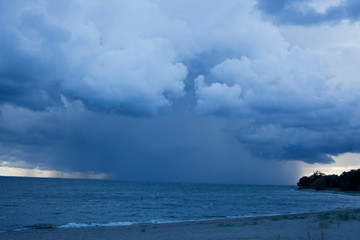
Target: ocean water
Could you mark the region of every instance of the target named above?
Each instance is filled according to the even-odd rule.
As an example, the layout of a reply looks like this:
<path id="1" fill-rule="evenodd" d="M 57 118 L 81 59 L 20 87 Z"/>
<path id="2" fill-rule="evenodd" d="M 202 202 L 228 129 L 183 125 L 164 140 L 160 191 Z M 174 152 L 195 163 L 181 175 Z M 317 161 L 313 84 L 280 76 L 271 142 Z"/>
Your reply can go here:
<path id="1" fill-rule="evenodd" d="M 302 191 L 297 190 L 296 186 L 272 186 L 205 184 L 157 183 L 130 182 L 99 180 L 50 179 L 30 178 L 0 177 L 0 231 L 18 231 L 32 229 L 83 227 L 112 226 L 139 224 L 205 220 L 244 217 L 313 212 L 351 208 L 360 208 L 360 195 L 354 195 L 338 193 Z"/>

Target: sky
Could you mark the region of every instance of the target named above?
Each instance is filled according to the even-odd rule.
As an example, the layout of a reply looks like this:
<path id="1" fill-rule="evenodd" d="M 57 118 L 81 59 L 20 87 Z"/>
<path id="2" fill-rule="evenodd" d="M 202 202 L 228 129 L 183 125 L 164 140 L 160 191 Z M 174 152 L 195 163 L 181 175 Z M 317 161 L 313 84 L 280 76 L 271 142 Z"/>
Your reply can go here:
<path id="1" fill-rule="evenodd" d="M 30 0 L 0 1 L 0 175 L 7 176 L 102 178 L 136 181 L 192 182 L 260 184 L 295 184 L 300 176 L 318 170 L 328 173 L 336 173 L 360 167 L 360 67 L 360 2 L 353 0 L 225 0 L 221 1 L 197 0 L 131 0 L 83 0 L 70 1 Z"/>

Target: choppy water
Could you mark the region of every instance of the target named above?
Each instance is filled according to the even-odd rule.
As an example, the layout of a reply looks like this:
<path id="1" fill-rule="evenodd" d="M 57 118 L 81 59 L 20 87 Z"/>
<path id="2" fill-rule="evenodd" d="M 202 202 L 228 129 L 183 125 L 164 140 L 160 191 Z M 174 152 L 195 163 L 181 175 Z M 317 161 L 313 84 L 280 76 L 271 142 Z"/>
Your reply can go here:
<path id="1" fill-rule="evenodd" d="M 112 226 L 127 225 L 143 223 L 157 223 L 183 221 L 194 221 L 212 219 L 257 216 L 296 213 L 313 212 L 349 208 L 360 208 L 360 195 L 355 195 L 298 191 L 295 186 L 263 186 L 241 185 L 201 184 L 158 183 L 143 183 L 97 180 L 53 179 L 28 178 L 0 177 L 0 231 L 9 231 L 31 229 L 79 227 Z"/>

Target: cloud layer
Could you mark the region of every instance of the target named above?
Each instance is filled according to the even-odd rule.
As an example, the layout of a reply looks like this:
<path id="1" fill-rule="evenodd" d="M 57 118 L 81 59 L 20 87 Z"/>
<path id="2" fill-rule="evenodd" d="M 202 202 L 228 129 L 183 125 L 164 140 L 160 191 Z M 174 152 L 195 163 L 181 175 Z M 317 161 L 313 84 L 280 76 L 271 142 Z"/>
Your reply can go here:
<path id="1" fill-rule="evenodd" d="M 251 152 L 263 158 L 302 160 L 308 162 L 329 162 L 333 160 L 327 155 L 336 155 L 346 152 L 357 152 L 359 148 L 359 141 L 353 137 L 353 132 L 358 130 L 357 112 L 359 112 L 358 95 L 348 96 L 346 90 L 333 85 L 318 59 L 312 53 L 293 46 L 286 54 L 252 60 L 246 57 L 232 59 L 228 59 L 212 68 L 206 78 L 200 76 L 196 79 L 198 100 L 196 109 L 203 114 L 212 114 L 231 117 L 239 119 L 238 127 L 230 130 L 237 137 L 239 141 L 248 146 Z"/>
<path id="2" fill-rule="evenodd" d="M 187 69 L 178 59 L 171 41 L 163 35 L 176 28 L 176 23 L 172 24 L 164 17 L 156 6 L 145 1 L 140 0 L 129 4 L 124 1 L 112 1 L 105 4 L 95 1 L 91 3 L 66 1 L 60 8 L 57 3 L 37 1 L 25 4 L 21 1 L 15 1 L 4 5 L 1 9 L 3 17 L 2 22 L 6 24 L 2 31 L 2 35 L 6 36 L 1 43 L 1 49 L 5 50 L 2 57 L 2 95 L 11 95 L 3 101 L 10 101 L 33 109 L 51 105 L 51 100 L 59 102 L 59 92 L 83 100 L 90 108 L 118 111 L 122 113 L 139 113 L 152 114 L 157 112 L 159 108 L 167 107 L 170 103 L 170 99 L 180 97 L 183 93 L 183 81 L 187 74 Z"/>
<path id="3" fill-rule="evenodd" d="M 360 151 L 359 89 L 350 88 L 342 77 L 329 74 L 329 66 L 313 51 L 290 43 L 273 23 L 264 18 L 264 14 L 277 23 L 307 25 L 345 20 L 357 21 L 355 1 L 332 1 L 330 5 L 317 5 L 312 1 L 243 1 L 227 0 L 220 3 L 213 1 L 164 1 L 160 0 L 108 1 L 64 1 L 60 4 L 52 1 L 39 1 L 26 2 L 18 0 L 10 3 L 0 2 L 0 23 L 2 23 L 0 45 L 0 132 L 1 158 L 4 162 L 12 159 L 59 170 L 107 172 L 124 179 L 183 180 L 199 180 L 215 181 L 219 179 L 226 181 L 246 179 L 236 175 L 240 172 L 245 176 L 249 169 L 260 165 L 286 170 L 278 165 L 278 160 L 298 160 L 311 163 L 330 163 L 331 155 Z"/>
<path id="4" fill-rule="evenodd" d="M 343 20 L 353 21 L 358 21 L 360 16 L 360 5 L 359 1 L 353 0 L 304 0 L 296 0 L 292 1 L 284 0 L 269 1 L 265 0 L 257 0 L 257 6 L 263 13 L 274 21 L 279 24 L 311 25 L 325 23 L 337 23 Z"/>

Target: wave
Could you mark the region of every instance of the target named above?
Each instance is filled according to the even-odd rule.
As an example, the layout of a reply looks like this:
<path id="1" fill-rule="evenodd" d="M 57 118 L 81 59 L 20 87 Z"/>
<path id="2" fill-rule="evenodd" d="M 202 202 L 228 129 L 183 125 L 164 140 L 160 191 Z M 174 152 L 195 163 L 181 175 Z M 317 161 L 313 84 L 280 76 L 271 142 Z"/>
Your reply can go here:
<path id="1" fill-rule="evenodd" d="M 190 222 L 195 222 L 212 220 L 225 219 L 229 217 L 215 217 L 213 218 L 200 219 L 180 220 L 173 220 L 159 219 L 147 221 L 139 222 L 122 221 L 118 222 L 96 223 L 78 223 L 74 222 L 63 224 L 55 225 L 57 224 L 36 224 L 28 226 L 24 226 L 23 228 L 14 229 L 9 231 L 16 231 L 39 230 L 61 229 L 78 228 L 84 228 L 107 227 L 113 227 L 130 226 L 134 225 L 163 224 L 175 223 Z"/>
<path id="2" fill-rule="evenodd" d="M 84 228 L 105 227 L 112 227 L 125 226 L 129 226 L 137 224 L 140 224 L 137 222 L 131 222 L 126 221 L 122 222 L 118 222 L 98 223 L 74 223 L 74 222 L 63 224 L 55 225 L 57 224 L 37 224 L 26 226 L 22 228 L 18 228 L 13 230 L 1 231 L 0 232 L 15 231 L 39 230 L 59 229 L 76 228 Z"/>
<path id="3" fill-rule="evenodd" d="M 137 224 L 140 224 L 137 222 L 132 222 L 125 221 L 121 222 L 117 222 L 101 223 L 69 223 L 62 225 L 61 225 L 56 228 L 79 228 L 96 227 L 108 227 L 125 226 L 129 226 Z"/>
<path id="4" fill-rule="evenodd" d="M 227 219 L 242 219 L 258 217 L 266 217 L 297 214 L 301 214 L 313 212 L 322 212 L 320 211 L 311 211 L 309 212 L 288 212 L 269 214 L 253 214 L 234 216 L 203 216 L 204 218 L 193 219 L 183 220 L 174 220 L 160 219 L 145 221 L 132 221 L 134 222 L 128 221 L 111 222 L 103 223 L 77 223 L 73 222 L 69 223 L 56 225 L 54 224 L 37 224 L 29 226 L 25 226 L 24 228 L 20 228 L 13 230 L 9 231 L 24 231 L 31 230 L 58 229 L 81 228 L 85 228 L 108 227 L 116 227 L 138 225 L 165 224 L 174 223 L 200 222 L 205 221 L 213 221 Z M 5 231 L 0 231 L 1 232 Z"/>

